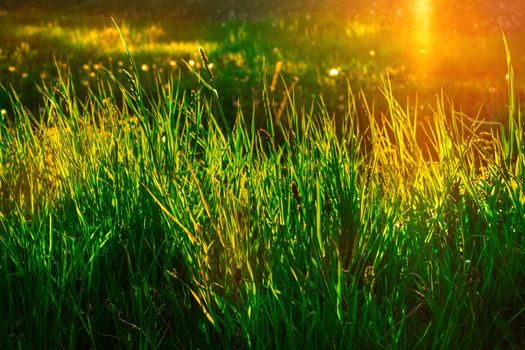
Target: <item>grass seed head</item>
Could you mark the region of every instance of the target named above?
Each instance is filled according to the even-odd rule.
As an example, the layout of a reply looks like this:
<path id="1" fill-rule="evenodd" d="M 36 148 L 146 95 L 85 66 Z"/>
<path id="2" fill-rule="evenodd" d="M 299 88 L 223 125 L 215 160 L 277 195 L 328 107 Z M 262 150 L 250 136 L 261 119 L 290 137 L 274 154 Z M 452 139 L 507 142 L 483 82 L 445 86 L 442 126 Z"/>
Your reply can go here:
<path id="1" fill-rule="evenodd" d="M 203 48 L 201 47 L 198 48 L 198 49 L 202 60 L 205 65 L 207 66 L 209 64 L 209 60 Z"/>
<path id="2" fill-rule="evenodd" d="M 212 81 L 214 79 L 214 75 L 212 71 L 212 65 L 210 65 L 209 60 L 207 55 L 202 47 L 198 47 L 200 48 L 198 49 L 204 66 L 206 70 L 210 75 Z"/>

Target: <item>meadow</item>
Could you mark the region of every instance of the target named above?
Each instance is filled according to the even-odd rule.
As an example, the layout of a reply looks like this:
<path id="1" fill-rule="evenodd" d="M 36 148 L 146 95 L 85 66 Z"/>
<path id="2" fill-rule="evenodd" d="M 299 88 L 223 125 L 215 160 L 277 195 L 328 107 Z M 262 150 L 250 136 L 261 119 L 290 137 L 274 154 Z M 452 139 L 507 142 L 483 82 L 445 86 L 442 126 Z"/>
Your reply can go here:
<path id="1" fill-rule="evenodd" d="M 521 68 L 525 63 L 524 33 L 519 28 L 496 28 L 485 24 L 458 31 L 453 27 L 440 28 L 423 15 L 428 9 L 343 15 L 320 10 L 258 16 L 231 14 L 205 19 L 185 18 L 169 19 L 132 12 L 120 19 L 115 13 L 77 12 L 43 13 L 29 8 L 0 10 L 0 112 L 0 301 L 4 310 L 0 324 L 0 348 L 276 348 L 420 348 L 515 349 L 525 346 L 525 152 Z M 422 15 L 406 23 L 406 17 L 416 12 Z"/>

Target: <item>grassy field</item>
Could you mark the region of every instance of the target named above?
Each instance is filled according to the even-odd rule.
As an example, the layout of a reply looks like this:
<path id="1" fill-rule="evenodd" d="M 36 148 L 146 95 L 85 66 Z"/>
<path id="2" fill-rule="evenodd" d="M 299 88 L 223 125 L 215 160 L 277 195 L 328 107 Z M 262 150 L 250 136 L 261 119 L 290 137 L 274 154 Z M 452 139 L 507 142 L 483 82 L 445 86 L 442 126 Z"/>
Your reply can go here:
<path id="1" fill-rule="evenodd" d="M 438 49 L 425 37 L 411 38 L 414 50 L 406 50 L 410 28 L 404 31 L 359 17 L 338 22 L 324 15 L 299 13 L 295 18 L 211 21 L 195 25 L 138 19 L 116 20 L 120 30 L 108 17 L 71 15 L 50 19 L 29 11 L 4 14 L 0 65 L 3 88 L 0 99 L 0 299 L 4 310 L 0 324 L 0 348 L 284 348 L 468 348 L 518 349 L 525 346 L 525 126 L 519 101 L 523 85 L 515 77 L 511 56 L 499 32 L 488 31 L 469 43 L 481 51 L 460 50 L 468 34 L 459 34 Z M 511 31 L 508 36 L 517 73 L 524 55 L 515 44 L 523 34 Z"/>
<path id="2" fill-rule="evenodd" d="M 173 18 L 157 15 L 153 17 L 125 11 L 88 12 L 84 9 L 47 14 L 30 8 L 23 11 L 0 11 L 2 26 L 0 30 L 0 82 L 7 88 L 13 87 L 24 103 L 34 112 L 43 108 L 35 82 L 57 80 L 56 60 L 63 74 L 71 73 L 78 94 L 84 96 L 97 88 L 99 78 L 104 78 L 107 69 L 123 81 L 131 69 L 111 16 L 117 21 L 135 58 L 144 88 L 153 91 L 159 74 L 165 82 L 169 77 L 181 75 L 182 90 L 196 89 L 195 80 L 190 78 L 184 61 L 193 62 L 200 70 L 199 45 L 207 51 L 215 73 L 215 87 L 222 92 L 222 104 L 230 116 L 236 113 L 238 100 L 242 101 L 246 114 L 251 114 L 253 105 L 262 112 L 261 95 L 263 76 L 271 82 L 275 68 L 279 63 L 276 104 L 280 104 L 285 93 L 281 83 L 281 76 L 287 85 L 294 85 L 294 95 L 301 101 L 310 101 L 322 94 L 325 103 L 332 112 L 344 111 L 347 83 L 356 91 L 363 90 L 379 109 L 387 109 L 378 87 L 388 73 L 396 98 L 404 105 L 410 99 L 412 105 L 424 109 L 434 102 L 441 89 L 457 103 L 462 112 L 474 117 L 481 110 L 481 119 L 505 122 L 507 97 L 506 66 L 501 30 L 488 28 L 478 32 L 458 31 L 439 18 L 430 26 L 406 11 L 395 15 L 365 15 L 341 18 L 330 12 L 295 12 L 284 18 L 280 11 L 274 16 L 252 19 L 240 14 L 226 14 L 218 19 Z M 516 65 L 517 75 L 525 62 L 525 48 L 520 44 L 525 38 L 525 31 L 519 28 L 506 31 Z M 10 108 L 9 96 L 0 91 L 0 108 Z M 519 78 L 515 89 L 523 96 L 524 85 Z"/>

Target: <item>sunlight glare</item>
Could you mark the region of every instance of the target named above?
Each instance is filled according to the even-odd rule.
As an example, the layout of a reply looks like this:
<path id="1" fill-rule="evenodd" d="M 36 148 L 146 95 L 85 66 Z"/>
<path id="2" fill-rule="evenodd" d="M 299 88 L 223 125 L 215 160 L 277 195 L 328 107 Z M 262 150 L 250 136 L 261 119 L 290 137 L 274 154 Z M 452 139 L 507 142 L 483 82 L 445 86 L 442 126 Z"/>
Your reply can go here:
<path id="1" fill-rule="evenodd" d="M 413 11 L 415 27 L 414 30 L 415 42 L 418 46 L 418 50 L 422 53 L 427 52 L 429 49 L 430 44 L 431 28 L 431 21 L 432 11 L 431 0 L 415 0 Z"/>
<path id="2" fill-rule="evenodd" d="M 410 38 L 412 45 L 411 55 L 418 70 L 419 74 L 423 76 L 431 70 L 432 60 L 433 54 L 432 56 L 433 37 L 432 32 L 433 22 L 432 24 L 433 13 L 432 0 L 413 0 L 412 7 L 412 33 Z"/>

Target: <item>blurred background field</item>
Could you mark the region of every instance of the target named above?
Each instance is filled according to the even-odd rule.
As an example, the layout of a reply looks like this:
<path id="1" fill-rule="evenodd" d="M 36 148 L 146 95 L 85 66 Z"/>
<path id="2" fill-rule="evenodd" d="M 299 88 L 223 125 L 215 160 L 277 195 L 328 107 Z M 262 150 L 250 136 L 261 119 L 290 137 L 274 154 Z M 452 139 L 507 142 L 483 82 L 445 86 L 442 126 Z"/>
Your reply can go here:
<path id="1" fill-rule="evenodd" d="M 442 90 L 456 102 L 458 109 L 472 117 L 479 113 L 481 119 L 501 121 L 506 114 L 507 81 L 502 32 L 507 36 L 514 59 L 518 82 L 525 60 L 525 30 L 523 24 L 523 5 L 514 1 L 467 1 L 459 2 L 422 0 L 406 1 L 360 1 L 322 0 L 277 2 L 267 1 L 228 1 L 222 2 L 199 0 L 165 1 L 57 1 L 49 2 L 27 1 L 9 1 L 1 5 L 0 54 L 0 82 L 7 88 L 14 87 L 23 102 L 36 112 L 41 104 L 35 83 L 52 82 L 57 78 L 56 63 L 62 73 L 71 72 L 79 96 L 97 88 L 97 81 L 107 70 L 124 81 L 131 68 L 111 17 L 118 23 L 140 70 L 143 84 L 153 90 L 158 76 L 180 78 L 184 90 L 196 87 L 195 79 L 187 79 L 188 73 L 184 60 L 200 69 L 201 62 L 197 49 L 201 45 L 208 53 L 216 79 L 214 86 L 222 92 L 222 102 L 229 115 L 236 111 L 239 102 L 248 113 L 261 108 L 261 95 L 263 77 L 271 83 L 277 67 L 279 75 L 275 87 L 274 103 L 279 106 L 285 86 L 293 86 L 296 99 L 307 103 L 321 95 L 332 113 L 340 114 L 347 103 L 347 82 L 355 91 L 364 90 L 370 98 L 377 96 L 377 107 L 381 108 L 382 99 L 378 89 L 383 79 L 390 78 L 396 96 L 403 103 L 408 99 L 412 108 L 419 108 L 423 115 L 430 115 L 426 108 Z M 11 106 L 4 91 L 0 96 L 0 106 L 7 110 Z M 521 95 L 524 88 L 521 83 L 516 87 Z"/>

